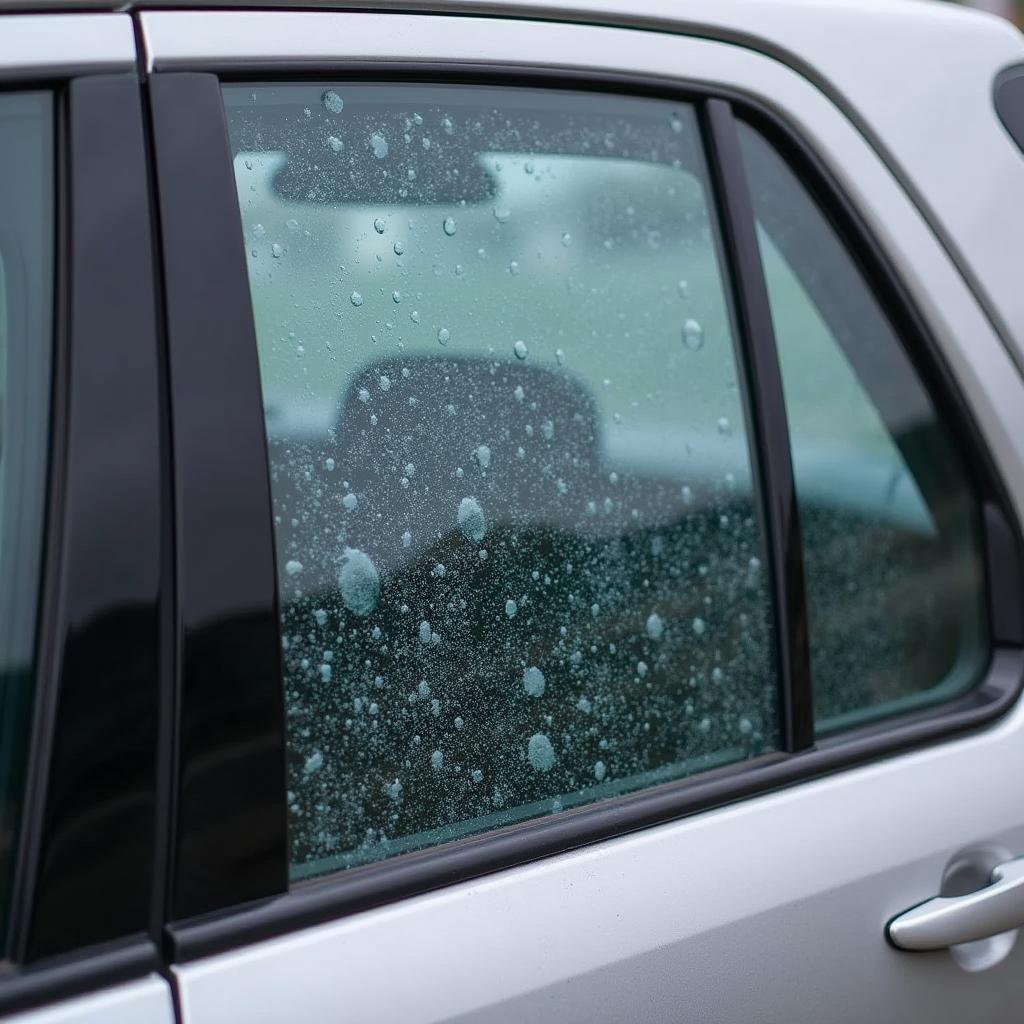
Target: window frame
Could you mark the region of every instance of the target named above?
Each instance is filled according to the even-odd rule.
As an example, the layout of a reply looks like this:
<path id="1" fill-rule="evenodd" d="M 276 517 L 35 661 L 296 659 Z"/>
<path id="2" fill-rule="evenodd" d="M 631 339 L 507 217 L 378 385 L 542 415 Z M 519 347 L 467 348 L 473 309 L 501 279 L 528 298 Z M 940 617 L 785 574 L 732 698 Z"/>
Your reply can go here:
<path id="1" fill-rule="evenodd" d="M 756 463 L 769 486 L 767 531 L 782 659 L 785 750 L 584 807 L 295 884 L 270 885 L 259 896 L 232 890 L 230 881 L 246 854 L 243 843 L 217 848 L 218 872 L 229 887 L 188 918 L 172 920 L 166 931 L 171 960 L 185 962 L 532 861 L 958 735 L 994 721 L 1015 703 L 1024 679 L 1024 593 L 1021 535 L 1004 487 L 950 371 L 897 272 L 854 205 L 799 130 L 765 102 L 735 90 L 651 74 L 544 67 L 341 59 L 294 64 L 274 63 L 195 71 L 156 71 L 150 84 L 165 83 L 164 108 L 152 114 L 158 143 L 178 81 L 205 79 L 204 109 L 190 108 L 192 115 L 226 127 L 220 83 L 330 81 L 434 82 L 558 88 L 648 96 L 693 103 L 698 110 L 727 265 L 724 270 L 739 323 L 739 340 L 755 412 L 750 428 Z M 802 550 L 780 372 L 749 193 L 733 118 L 741 115 L 763 130 L 835 226 L 884 310 L 892 319 L 923 386 L 962 442 L 984 529 L 986 585 L 992 656 L 985 676 L 962 697 L 814 740 L 803 574 L 795 572 Z M 226 292 L 236 304 L 232 320 L 250 332 L 244 377 L 259 377 L 240 214 L 230 233 L 215 240 L 230 268 Z M 266 729 L 280 740 L 280 775 L 273 793 L 246 793 L 247 801 L 284 812 L 284 699 L 280 676 L 276 730 Z M 261 568 L 273 575 L 273 599 L 261 598 L 261 622 L 272 632 L 280 666 L 275 563 L 272 536 L 266 549 L 257 552 Z M 250 408 L 233 438 L 235 450 L 267 451 L 262 417 L 254 430 Z M 218 190 L 235 178 L 226 141 L 209 162 L 220 161 Z M 178 411 L 190 393 L 188 380 L 174 379 Z M 277 848 L 281 875 L 288 878 L 287 840 Z M 198 720 L 216 713 L 199 702 L 185 711 Z M 269 525 L 269 465 L 263 465 L 268 489 L 259 496 Z M 164 263 L 188 258 L 184 251 L 172 252 L 165 237 Z M 206 778 L 209 786 L 226 785 L 227 772 Z M 203 574 L 186 556 L 180 572 Z M 173 205 L 168 201 L 162 215 L 166 225 Z M 275 708 L 263 703 L 268 724 Z M 239 272 L 246 278 L 242 293 L 237 286 Z M 189 771 L 184 751 L 180 771 Z M 224 807 L 223 794 L 210 801 Z"/>

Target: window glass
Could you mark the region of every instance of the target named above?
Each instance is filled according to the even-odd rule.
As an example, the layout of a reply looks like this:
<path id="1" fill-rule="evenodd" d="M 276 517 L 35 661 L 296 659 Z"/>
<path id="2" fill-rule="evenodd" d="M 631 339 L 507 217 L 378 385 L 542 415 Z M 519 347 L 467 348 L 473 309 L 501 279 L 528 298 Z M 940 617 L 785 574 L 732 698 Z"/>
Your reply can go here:
<path id="1" fill-rule="evenodd" d="M 942 700 L 960 694 L 974 682 L 987 661 L 984 586 L 978 514 L 964 465 L 891 324 L 835 230 L 783 160 L 754 128 L 740 124 L 741 144 L 747 163 L 783 377 L 802 530 L 809 603 L 811 656 L 818 730 L 825 731 Z"/>
<path id="2" fill-rule="evenodd" d="M 23 773 L 32 699 L 48 443 L 49 393 L 53 291 L 54 191 L 51 97 L 43 93 L 0 93 L 0 283 L 0 802 L 0 921 L 5 920 L 10 884 L 10 873 L 21 810 Z"/>
<path id="3" fill-rule="evenodd" d="M 293 876 L 299 879 L 677 778 L 777 747 L 777 682 L 761 538 L 730 319 L 694 111 L 663 101 L 512 89 L 352 84 L 228 86 L 226 99 L 257 327 L 272 478 L 287 697 Z"/>

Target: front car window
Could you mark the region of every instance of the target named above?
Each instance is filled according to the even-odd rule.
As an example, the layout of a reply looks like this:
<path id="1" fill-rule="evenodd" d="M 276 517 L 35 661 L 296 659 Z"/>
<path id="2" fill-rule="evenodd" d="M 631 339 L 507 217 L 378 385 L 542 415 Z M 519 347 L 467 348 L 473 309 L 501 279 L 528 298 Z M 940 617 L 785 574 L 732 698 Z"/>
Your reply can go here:
<path id="1" fill-rule="evenodd" d="M 743 397 L 704 160 L 693 108 L 665 101 L 528 89 L 349 84 L 226 86 L 225 95 L 256 319 L 272 480 L 287 698 L 292 872 L 297 880 L 649 786 L 778 748 L 777 673 Z"/>
<path id="2" fill-rule="evenodd" d="M 42 555 L 48 440 L 52 328 L 54 235 L 54 173 L 52 97 L 46 93 L 0 93 L 0 274 L 0 802 L 0 922 L 6 917 L 11 868 L 21 811 L 24 764 L 31 709 Z"/>

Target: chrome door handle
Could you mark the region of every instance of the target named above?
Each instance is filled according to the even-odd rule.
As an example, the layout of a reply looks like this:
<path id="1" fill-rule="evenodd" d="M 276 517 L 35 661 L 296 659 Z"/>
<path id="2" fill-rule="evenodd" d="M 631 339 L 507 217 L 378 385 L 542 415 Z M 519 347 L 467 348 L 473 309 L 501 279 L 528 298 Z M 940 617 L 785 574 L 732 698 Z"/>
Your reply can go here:
<path id="1" fill-rule="evenodd" d="M 962 896 L 933 898 L 899 915 L 887 925 L 887 935 L 893 945 L 904 950 L 934 950 L 989 937 L 1024 926 L 1024 856 L 998 865 L 992 870 L 990 884 L 986 887 Z"/>

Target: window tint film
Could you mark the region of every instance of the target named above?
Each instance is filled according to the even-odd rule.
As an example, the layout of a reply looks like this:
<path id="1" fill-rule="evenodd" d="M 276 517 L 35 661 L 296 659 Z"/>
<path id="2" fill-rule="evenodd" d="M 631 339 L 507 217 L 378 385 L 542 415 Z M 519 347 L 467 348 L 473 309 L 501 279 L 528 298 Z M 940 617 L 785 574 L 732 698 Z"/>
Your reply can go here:
<path id="1" fill-rule="evenodd" d="M 593 801 L 756 755 L 778 745 L 777 688 L 762 548 L 733 339 L 694 111 L 668 102 L 517 89 L 346 84 L 228 87 L 226 97 L 259 343 L 274 503 L 287 700 L 293 877 L 306 877 Z"/>
<path id="2" fill-rule="evenodd" d="M 0 921 L 5 920 L 10 888 L 10 874 L 22 803 L 22 784 L 32 699 L 48 444 L 49 395 L 53 293 L 54 187 L 51 96 L 43 93 L 0 94 L 0 280 L 0 801 Z"/>
<path id="3" fill-rule="evenodd" d="M 812 668 L 818 732 L 941 701 L 965 691 L 977 678 L 988 658 L 979 516 L 964 465 L 887 316 L 868 287 L 863 274 L 820 209 L 770 144 L 752 127 L 740 123 L 741 143 L 747 164 L 782 371 L 803 537 L 809 605 Z"/>

